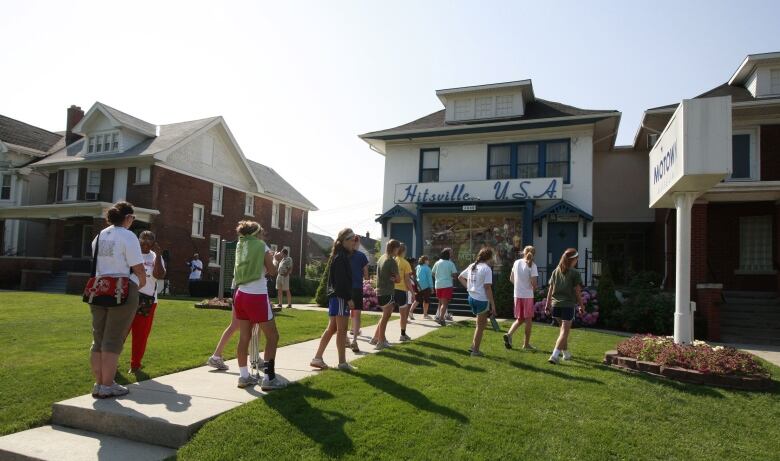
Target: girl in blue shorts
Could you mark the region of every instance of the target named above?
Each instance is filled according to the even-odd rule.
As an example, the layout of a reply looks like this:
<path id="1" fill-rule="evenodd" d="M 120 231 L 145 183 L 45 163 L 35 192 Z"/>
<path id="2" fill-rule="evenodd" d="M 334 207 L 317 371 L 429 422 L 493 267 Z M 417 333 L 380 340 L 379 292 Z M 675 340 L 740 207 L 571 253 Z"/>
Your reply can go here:
<path id="1" fill-rule="evenodd" d="M 471 356 L 479 357 L 484 355 L 479 349 L 489 313 L 496 316 L 496 311 L 492 288 L 492 270 L 489 264 L 492 260 L 493 256 L 492 250 L 488 248 L 483 248 L 478 254 L 476 261 L 470 265 L 459 275 L 458 279 L 467 289 L 469 294 L 468 301 L 473 314 L 477 317 L 476 327 L 471 348 Z"/>
<path id="2" fill-rule="evenodd" d="M 354 308 L 354 303 L 352 299 L 352 270 L 350 256 L 357 248 L 359 242 L 350 228 L 340 231 L 334 243 L 331 254 L 327 288 L 329 311 L 329 325 L 322 335 L 318 349 L 310 365 L 315 368 L 324 369 L 329 368 L 323 359 L 324 350 L 335 333 L 339 360 L 338 368 L 344 370 L 355 370 L 346 360 L 347 329 L 350 310 Z"/>
<path id="3" fill-rule="evenodd" d="M 564 360 L 570 360 L 572 356 L 568 349 L 568 337 L 577 308 L 584 310 L 581 294 L 581 289 L 583 284 L 580 274 L 577 269 L 578 253 L 575 248 L 568 248 L 562 255 L 558 265 L 551 275 L 546 303 L 546 310 L 552 309 L 552 316 L 561 323 L 560 333 L 548 362 L 552 364 L 558 364 L 561 353 Z"/>

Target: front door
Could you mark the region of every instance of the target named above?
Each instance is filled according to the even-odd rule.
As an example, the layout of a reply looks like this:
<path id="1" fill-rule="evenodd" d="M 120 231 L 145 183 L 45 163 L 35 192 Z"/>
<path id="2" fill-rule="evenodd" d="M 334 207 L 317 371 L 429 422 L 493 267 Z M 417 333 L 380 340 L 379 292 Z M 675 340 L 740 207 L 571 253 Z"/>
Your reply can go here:
<path id="1" fill-rule="evenodd" d="M 409 257 L 413 255 L 414 251 L 412 244 L 413 238 L 413 223 L 391 223 L 391 238 L 399 241 L 405 244 L 407 248 L 406 252 L 406 256 Z"/>
<path id="2" fill-rule="evenodd" d="M 561 256 L 567 248 L 577 248 L 578 240 L 578 223 L 574 222 L 555 222 L 547 224 L 548 234 L 547 279 L 557 265 Z"/>

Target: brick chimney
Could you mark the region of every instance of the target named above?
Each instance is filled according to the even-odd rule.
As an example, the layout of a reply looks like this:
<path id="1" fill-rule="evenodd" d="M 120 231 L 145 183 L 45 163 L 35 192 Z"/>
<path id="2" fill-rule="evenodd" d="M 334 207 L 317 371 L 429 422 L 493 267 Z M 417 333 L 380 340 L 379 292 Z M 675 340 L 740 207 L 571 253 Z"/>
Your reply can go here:
<path id="1" fill-rule="evenodd" d="M 367 231 L 365 235 L 366 238 L 370 238 L 370 233 Z"/>
<path id="2" fill-rule="evenodd" d="M 81 136 L 72 132 L 73 128 L 81 121 L 84 116 L 84 111 L 80 107 L 75 105 L 71 105 L 67 110 L 67 114 L 66 131 L 65 137 L 66 145 L 69 145 L 74 142 L 80 139 Z"/>

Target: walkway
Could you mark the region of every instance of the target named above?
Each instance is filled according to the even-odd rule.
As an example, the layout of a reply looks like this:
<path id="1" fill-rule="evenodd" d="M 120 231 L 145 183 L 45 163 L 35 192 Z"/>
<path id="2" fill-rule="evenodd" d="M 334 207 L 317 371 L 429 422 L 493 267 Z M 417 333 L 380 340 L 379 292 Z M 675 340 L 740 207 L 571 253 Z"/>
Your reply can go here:
<path id="1" fill-rule="evenodd" d="M 53 404 L 52 425 L 33 429 L 0 437 L 0 459 L 75 460 L 120 460 L 145 461 L 162 460 L 174 455 L 177 448 L 185 444 L 203 424 L 223 413 L 265 395 L 258 386 L 251 389 L 240 389 L 236 387 L 238 367 L 236 360 L 229 361 L 230 370 L 222 373 L 205 366 L 129 385 L 130 393 L 126 396 L 114 399 L 97 400 L 88 394 Z M 310 368 L 309 363 L 318 345 L 319 339 L 281 347 L 276 355 L 277 373 L 292 382 L 320 373 Z M 375 352 L 368 342 L 375 330 L 375 326 L 363 328 L 359 342 L 363 352 L 356 354 L 347 349 L 347 358 L 351 361 Z M 419 315 L 417 321 L 409 324 L 406 332 L 413 338 L 418 338 L 440 327 L 432 321 L 423 321 Z M 388 324 L 387 337 L 393 342 L 400 336 L 400 320 L 393 320 Z M 323 359 L 334 367 L 338 362 L 334 337 Z M 322 309 L 305 306 L 295 306 L 301 309 Z M 215 330 L 215 342 L 220 332 Z"/>

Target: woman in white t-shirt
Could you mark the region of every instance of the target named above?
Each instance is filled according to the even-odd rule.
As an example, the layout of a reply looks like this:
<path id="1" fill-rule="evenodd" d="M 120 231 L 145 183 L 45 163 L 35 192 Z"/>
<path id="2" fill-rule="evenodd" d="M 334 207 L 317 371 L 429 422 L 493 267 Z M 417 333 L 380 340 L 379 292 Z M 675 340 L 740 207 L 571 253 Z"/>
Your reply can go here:
<path id="1" fill-rule="evenodd" d="M 137 374 L 142 367 L 142 362 L 157 305 L 157 281 L 165 278 L 166 271 L 164 262 L 154 233 L 150 231 L 143 231 L 138 237 L 143 258 L 143 263 L 147 281 L 143 288 L 139 289 L 139 299 L 143 295 L 153 298 L 153 303 L 148 311 L 139 309 L 135 316 L 131 327 L 132 339 L 131 360 L 129 374 Z"/>
<path id="2" fill-rule="evenodd" d="M 126 202 L 117 202 L 106 212 L 106 221 L 110 225 L 101 231 L 92 243 L 93 254 L 97 245 L 96 276 L 130 277 L 128 297 L 125 303 L 119 306 L 105 307 L 91 304 L 93 339 L 91 350 L 91 368 L 96 382 L 92 391 L 93 398 L 103 398 L 128 394 L 128 389 L 114 382 L 119 358 L 127 333 L 131 326 L 138 307 L 138 292 L 146 283 L 146 278 L 141 250 L 137 237 L 128 229 L 135 220 L 133 206 Z"/>
<path id="3" fill-rule="evenodd" d="M 503 336 L 506 349 L 512 349 L 512 336 L 521 324 L 525 323 L 525 333 L 523 349 L 530 350 L 535 350 L 530 341 L 534 311 L 534 291 L 537 289 L 538 269 L 534 262 L 535 250 L 534 246 L 526 246 L 523 250 L 523 258 L 519 259 L 514 262 L 510 277 L 511 282 L 514 284 L 514 313 L 515 321 L 510 328 L 507 334 Z"/>
<path id="4" fill-rule="evenodd" d="M 488 314 L 495 316 L 496 312 L 492 289 L 492 270 L 489 264 L 494 256 L 492 250 L 484 247 L 478 254 L 476 261 L 470 265 L 459 275 L 458 279 L 467 289 L 469 294 L 468 299 L 472 312 L 477 318 L 476 327 L 471 348 L 470 347 L 471 356 L 484 356 L 479 348 L 487 321 Z"/>

